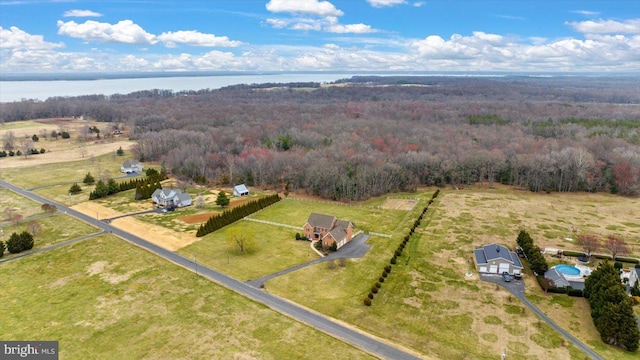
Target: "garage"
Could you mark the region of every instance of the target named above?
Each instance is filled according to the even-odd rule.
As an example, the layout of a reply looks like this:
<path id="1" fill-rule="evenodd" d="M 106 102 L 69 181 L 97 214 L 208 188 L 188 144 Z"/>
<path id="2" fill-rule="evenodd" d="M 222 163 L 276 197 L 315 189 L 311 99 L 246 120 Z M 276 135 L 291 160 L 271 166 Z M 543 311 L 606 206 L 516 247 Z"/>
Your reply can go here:
<path id="1" fill-rule="evenodd" d="M 490 265 L 489 269 L 489 273 L 497 273 L 498 271 L 498 266 L 496 265 Z"/>
<path id="2" fill-rule="evenodd" d="M 482 273 L 487 273 L 487 267 L 485 266 L 480 266 L 479 268 L 479 272 Z"/>
<path id="3" fill-rule="evenodd" d="M 510 267 L 508 263 L 501 263 L 499 266 L 499 273 L 502 274 L 504 272 L 510 273 Z"/>

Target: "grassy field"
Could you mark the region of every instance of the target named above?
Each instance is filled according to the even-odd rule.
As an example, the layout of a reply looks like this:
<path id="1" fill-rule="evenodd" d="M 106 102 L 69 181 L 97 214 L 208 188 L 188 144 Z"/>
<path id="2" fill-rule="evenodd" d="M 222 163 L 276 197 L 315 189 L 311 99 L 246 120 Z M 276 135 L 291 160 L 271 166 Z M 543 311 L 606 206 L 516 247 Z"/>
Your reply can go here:
<path id="1" fill-rule="evenodd" d="M 43 248 L 62 242 L 86 235 L 96 233 L 100 231 L 93 226 L 62 213 L 51 215 L 34 220 L 41 226 L 41 231 L 34 236 L 34 246 L 31 251 L 37 250 Z M 4 231 L 4 239 L 0 239 L 6 241 L 13 232 L 19 233 L 26 230 L 29 218 L 17 225 L 13 224 L 1 227 Z M 12 254 L 6 251 L 2 259 L 10 258 L 19 254 Z"/>
<path id="2" fill-rule="evenodd" d="M 26 218 L 30 216 L 42 213 L 41 204 L 23 197 L 7 189 L 0 188 L 0 209 L 2 212 L 0 222 L 5 221 L 10 221 L 11 219 L 7 218 L 7 208 L 11 209 L 13 214 L 19 214 Z"/>
<path id="3" fill-rule="evenodd" d="M 389 234 L 393 233 L 401 222 L 407 215 L 409 211 L 399 210 L 380 209 L 379 205 L 386 197 L 381 197 L 371 201 L 364 205 L 359 203 L 353 205 L 343 204 L 333 202 L 304 199 L 286 199 L 258 213 L 251 216 L 252 218 L 301 227 L 305 224 L 311 212 L 333 215 L 340 219 L 352 221 L 355 225 L 357 230 L 361 230 L 367 232 L 371 231 L 380 233 Z"/>
<path id="4" fill-rule="evenodd" d="M 477 275 L 471 278 L 465 277 L 475 247 L 492 242 L 502 243 L 513 247 L 519 228 L 528 229 L 536 241 L 545 246 L 573 249 L 575 245 L 566 241 L 566 232 L 559 230 L 564 223 L 606 234 L 612 225 L 637 221 L 629 210 L 638 201 L 601 194 L 575 194 L 547 195 L 519 192 L 503 188 L 493 189 L 477 188 L 461 191 L 444 191 L 421 224 L 419 234 L 413 238 L 370 308 L 364 307 L 362 301 L 384 266 L 377 258 L 388 261 L 400 239 L 394 240 L 392 245 L 387 245 L 388 240 L 372 239 L 374 246 L 363 260 L 349 262 L 346 268 L 329 269 L 323 264 L 273 279 L 266 284 L 267 290 L 383 336 L 390 333 L 400 343 L 437 358 L 495 358 L 506 348 L 510 358 L 582 359 L 584 355 L 549 328 L 504 290 L 478 280 Z M 584 299 L 575 299 L 568 307 L 566 298 L 553 299 L 555 295 L 545 294 L 535 289 L 535 281 L 526 277 L 527 293 L 533 295 L 542 309 L 554 317 L 564 327 L 607 358 L 635 358 L 636 354 L 628 354 L 603 344 L 593 326 Z M 636 247 L 635 226 L 627 226 L 621 234 Z M 562 305 L 561 313 L 552 309 Z M 549 229 L 556 229 L 557 237 Z"/>
<path id="5" fill-rule="evenodd" d="M 333 359 L 337 353 L 343 358 L 356 359 L 370 359 L 371 357 L 347 345 L 242 297 L 112 236 L 103 236 L 47 252 L 0 265 L 3 290 L 0 295 L 4 315 L 0 333 L 1 339 L 43 339 L 60 341 L 60 359 L 155 359 L 159 358 L 192 359 Z"/>
<path id="6" fill-rule="evenodd" d="M 309 242 L 295 240 L 295 230 L 282 227 L 246 221 L 239 221 L 204 237 L 200 240 L 179 250 L 178 253 L 190 257 L 196 256 L 197 261 L 219 270 L 241 280 L 255 279 L 319 257 L 314 252 L 310 251 Z M 225 235 L 225 230 L 236 228 L 253 231 L 256 239 L 256 249 L 251 254 L 240 254 L 233 251 L 228 251 Z"/>
<path id="7" fill-rule="evenodd" d="M 48 186 L 62 183 L 77 182 L 81 184 L 86 174 L 90 172 L 96 180 L 99 180 L 101 175 L 109 175 L 106 177 L 114 177 L 121 176 L 120 170 L 121 162 L 130 157 L 127 152 L 124 156 L 117 156 L 113 153 L 110 154 L 92 157 L 87 157 L 81 160 L 68 162 L 62 164 L 58 163 L 42 164 L 35 167 L 30 167 L 27 174 L 23 168 L 15 168 L 3 169 L 2 175 L 3 179 L 18 186 L 25 188 L 31 188 L 41 186 Z M 64 190 L 68 191 L 70 185 L 64 185 Z"/>

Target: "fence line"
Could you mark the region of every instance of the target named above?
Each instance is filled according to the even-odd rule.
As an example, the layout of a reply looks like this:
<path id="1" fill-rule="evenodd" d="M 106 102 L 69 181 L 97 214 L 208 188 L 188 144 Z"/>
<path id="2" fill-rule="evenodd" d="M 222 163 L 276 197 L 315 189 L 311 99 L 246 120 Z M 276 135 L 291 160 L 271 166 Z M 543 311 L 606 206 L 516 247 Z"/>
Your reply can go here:
<path id="1" fill-rule="evenodd" d="M 387 238 L 391 238 L 392 236 L 388 234 L 385 234 L 373 232 L 369 232 L 370 235 L 378 236 Z"/>
<path id="2" fill-rule="evenodd" d="M 244 217 L 246 218 L 242 218 L 242 220 L 249 221 L 251 221 L 265 224 L 283 227 L 289 228 L 297 230 L 303 230 L 303 228 L 301 227 L 278 223 L 264 220 L 250 218 L 248 217 Z"/>

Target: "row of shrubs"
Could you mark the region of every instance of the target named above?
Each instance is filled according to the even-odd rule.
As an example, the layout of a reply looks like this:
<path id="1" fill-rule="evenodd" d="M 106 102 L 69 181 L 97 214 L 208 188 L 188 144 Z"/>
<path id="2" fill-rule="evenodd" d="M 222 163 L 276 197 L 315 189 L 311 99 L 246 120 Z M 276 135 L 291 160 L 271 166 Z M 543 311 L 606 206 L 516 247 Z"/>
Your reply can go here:
<path id="1" fill-rule="evenodd" d="M 201 237 L 206 235 L 256 212 L 277 202 L 280 201 L 280 197 L 276 194 L 268 196 L 255 200 L 251 201 L 245 204 L 232 209 L 223 211 L 221 214 L 212 216 L 208 219 L 206 223 L 202 224 L 197 231 L 196 236 Z"/>
<path id="2" fill-rule="evenodd" d="M 521 230 L 518 235 L 517 239 L 517 243 L 522 249 L 525 254 L 531 268 L 537 275 L 542 275 L 548 270 L 549 266 L 541 252 L 539 247 L 534 244 L 533 240 L 529 234 L 525 230 Z"/>
<path id="3" fill-rule="evenodd" d="M 11 150 L 7 151 L 3 150 L 4 151 L 0 151 L 0 158 L 9 156 L 10 157 L 23 155 L 22 151 L 20 150 L 15 151 Z M 42 154 L 46 152 L 47 151 L 43 148 L 39 150 L 34 148 L 28 151 L 28 154 L 33 155 Z"/>
<path id="4" fill-rule="evenodd" d="M 397 264 L 397 258 L 402 255 L 404 249 L 414 233 L 417 227 L 419 226 L 422 219 L 428 210 L 429 206 L 433 203 L 434 199 L 439 195 L 439 189 L 437 189 L 432 196 L 427 205 L 415 221 L 408 234 L 404 236 L 403 241 L 399 245 L 390 261 L 390 264 L 385 266 L 381 274 L 381 275 L 371 288 L 369 293 L 363 302 L 365 306 L 371 306 L 375 295 L 380 290 L 381 286 L 391 271 L 393 265 Z"/>
<path id="5" fill-rule="evenodd" d="M 147 177 L 129 180 L 118 183 L 113 179 L 109 179 L 106 184 L 101 180 L 97 182 L 94 191 L 91 192 L 89 196 L 89 200 L 92 200 L 108 196 L 116 193 L 133 189 L 136 189 L 135 200 L 149 199 L 155 190 L 162 188 L 161 181 L 167 178 L 165 171 L 159 172 L 154 169 L 149 169 L 146 173 Z"/>

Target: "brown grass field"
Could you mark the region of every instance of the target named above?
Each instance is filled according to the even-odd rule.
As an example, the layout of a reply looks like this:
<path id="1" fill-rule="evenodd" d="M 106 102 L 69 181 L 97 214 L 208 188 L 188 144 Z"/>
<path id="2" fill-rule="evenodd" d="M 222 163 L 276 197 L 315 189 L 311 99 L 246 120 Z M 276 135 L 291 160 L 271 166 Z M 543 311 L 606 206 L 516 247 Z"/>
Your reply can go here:
<path id="1" fill-rule="evenodd" d="M 417 203 L 417 200 L 407 199 L 386 199 L 381 206 L 382 209 L 401 210 L 406 210 L 408 211 L 413 209 Z"/>

